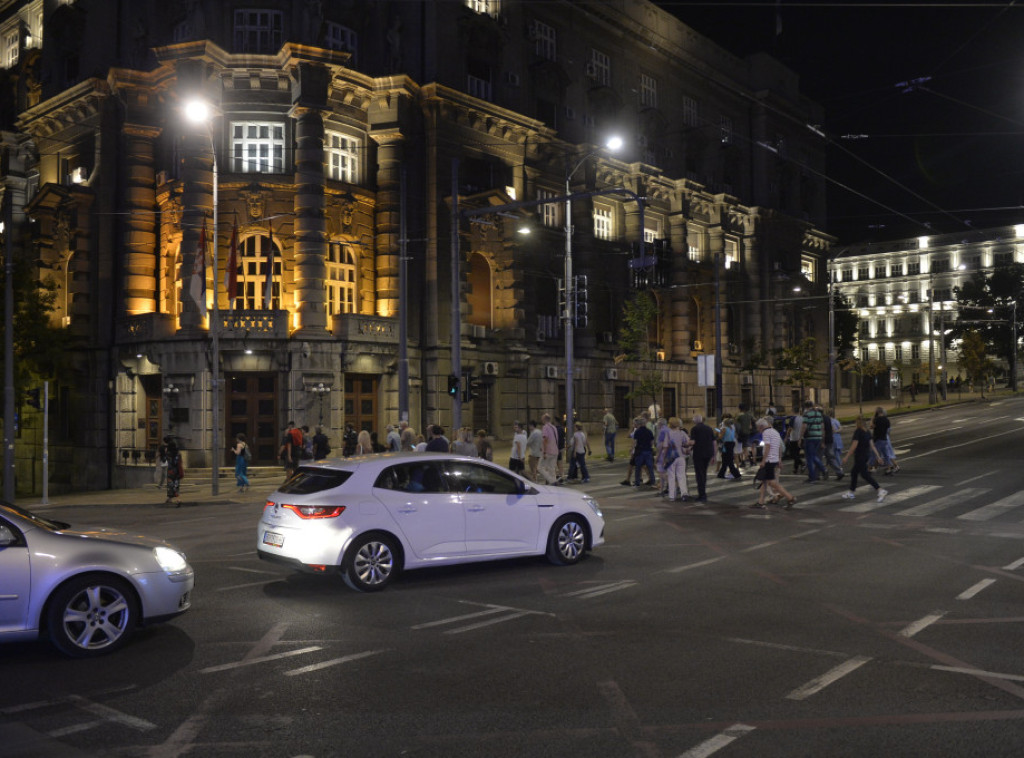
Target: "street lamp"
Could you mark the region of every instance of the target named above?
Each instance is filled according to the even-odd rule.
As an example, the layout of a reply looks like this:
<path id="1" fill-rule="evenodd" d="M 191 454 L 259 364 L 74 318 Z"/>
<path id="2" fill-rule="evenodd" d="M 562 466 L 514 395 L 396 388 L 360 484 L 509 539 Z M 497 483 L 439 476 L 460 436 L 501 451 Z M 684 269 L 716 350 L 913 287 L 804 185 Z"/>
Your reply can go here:
<path id="1" fill-rule="evenodd" d="M 209 332 L 211 340 L 211 389 L 212 393 L 211 408 L 212 415 L 211 432 L 211 494 L 219 495 L 220 443 L 220 348 L 219 339 L 220 323 L 218 295 L 216 282 L 219 265 L 218 254 L 218 168 L 216 145 L 211 125 L 212 113 L 206 101 L 196 99 L 186 103 L 184 113 L 186 120 L 194 124 L 205 125 L 210 139 L 212 163 L 212 200 L 213 290 L 213 305 L 210 319 Z M 205 249 L 199 252 L 205 257 Z"/>
<path id="2" fill-rule="evenodd" d="M 310 388 L 310 392 L 314 394 L 319 399 L 319 417 L 318 426 L 323 426 L 323 406 L 324 396 L 331 392 L 331 388 L 321 382 Z"/>
<path id="3" fill-rule="evenodd" d="M 575 420 L 574 407 L 574 333 L 576 288 L 573 278 L 572 251 L 573 226 L 572 221 L 572 200 L 571 179 L 589 158 L 596 154 L 599 149 L 594 149 L 582 157 L 570 170 L 567 163 L 567 170 L 565 184 L 565 244 L 564 267 L 564 306 L 563 313 L 566 372 L 566 428 L 571 430 Z M 613 136 L 605 142 L 605 148 L 613 152 L 621 148 L 623 143 L 621 137 Z M 641 227 L 640 234 L 642 240 L 644 231 Z"/>

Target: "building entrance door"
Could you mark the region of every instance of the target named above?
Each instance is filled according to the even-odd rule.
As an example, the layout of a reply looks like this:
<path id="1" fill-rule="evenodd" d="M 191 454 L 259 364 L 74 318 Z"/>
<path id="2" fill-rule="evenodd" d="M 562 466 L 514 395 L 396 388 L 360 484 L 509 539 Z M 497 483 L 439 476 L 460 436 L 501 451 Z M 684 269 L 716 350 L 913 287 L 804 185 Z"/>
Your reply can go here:
<path id="1" fill-rule="evenodd" d="M 269 465 L 276 462 L 279 436 L 277 409 L 277 398 L 278 378 L 276 372 L 240 372 L 228 375 L 226 382 L 225 422 L 226 432 L 224 459 L 221 465 L 233 465 L 235 458 L 226 451 L 234 446 L 237 434 L 245 434 L 253 456 L 253 464 Z"/>
<path id="2" fill-rule="evenodd" d="M 377 376 L 369 375 L 347 375 L 345 382 L 345 424 L 351 423 L 357 432 L 365 430 L 371 433 L 378 430 L 377 410 L 378 406 L 378 388 L 379 380 Z"/>

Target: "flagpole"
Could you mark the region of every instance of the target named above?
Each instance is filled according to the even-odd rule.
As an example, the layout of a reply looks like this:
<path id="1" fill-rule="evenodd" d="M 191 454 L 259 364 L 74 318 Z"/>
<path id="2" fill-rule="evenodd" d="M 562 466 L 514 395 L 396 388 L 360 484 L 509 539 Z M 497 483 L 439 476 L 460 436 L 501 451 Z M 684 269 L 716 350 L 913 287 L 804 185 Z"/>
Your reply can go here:
<path id="1" fill-rule="evenodd" d="M 211 495 L 219 495 L 219 480 L 221 449 L 220 434 L 222 420 L 220 416 L 220 317 L 217 281 L 218 265 L 218 186 L 219 182 L 216 149 L 211 126 L 211 152 L 213 172 L 213 228 L 212 232 L 213 244 L 213 303 L 210 327 L 212 354 L 211 382 L 212 386 L 212 404 L 211 445 L 212 449 L 211 472 Z M 205 258 L 205 248 L 203 252 Z"/>

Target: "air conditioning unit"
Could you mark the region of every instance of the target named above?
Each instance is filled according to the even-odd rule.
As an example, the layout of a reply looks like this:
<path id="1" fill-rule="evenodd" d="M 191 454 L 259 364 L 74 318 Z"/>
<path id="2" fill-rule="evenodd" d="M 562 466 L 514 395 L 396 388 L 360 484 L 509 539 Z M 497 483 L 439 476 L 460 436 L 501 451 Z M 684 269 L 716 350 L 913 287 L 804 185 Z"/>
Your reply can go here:
<path id="1" fill-rule="evenodd" d="M 155 177 L 155 182 L 157 186 L 161 186 L 167 183 L 168 177 L 167 171 L 161 171 L 156 172 Z"/>
<path id="2" fill-rule="evenodd" d="M 546 366 L 546 377 L 549 379 L 557 379 L 559 374 L 557 366 Z"/>
<path id="3" fill-rule="evenodd" d="M 617 368 L 607 368 L 605 371 L 605 378 L 608 380 L 618 380 L 618 372 Z"/>
<path id="4" fill-rule="evenodd" d="M 483 374 L 486 376 L 498 376 L 498 362 L 485 362 L 483 365 Z"/>
<path id="5" fill-rule="evenodd" d="M 521 81 L 518 73 L 512 72 L 506 72 L 505 77 L 506 84 L 509 86 L 516 87 L 520 86 Z"/>

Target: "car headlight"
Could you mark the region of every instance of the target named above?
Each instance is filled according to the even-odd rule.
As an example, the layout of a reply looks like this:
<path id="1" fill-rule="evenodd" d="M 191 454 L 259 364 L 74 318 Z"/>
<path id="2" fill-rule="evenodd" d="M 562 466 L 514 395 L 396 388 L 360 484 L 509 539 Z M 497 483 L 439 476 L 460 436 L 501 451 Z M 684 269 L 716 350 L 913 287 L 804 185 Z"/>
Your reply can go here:
<path id="1" fill-rule="evenodd" d="M 179 573 L 185 571 L 188 566 L 185 555 L 168 547 L 158 546 L 153 549 L 154 556 L 157 562 L 164 571 L 168 573 Z"/>
<path id="2" fill-rule="evenodd" d="M 603 515 L 600 509 L 596 500 L 590 497 L 584 497 L 584 501 L 588 504 L 597 516 L 603 518 Z"/>

